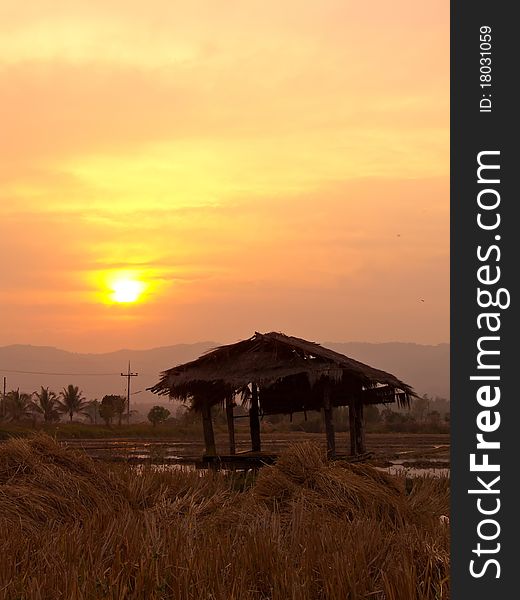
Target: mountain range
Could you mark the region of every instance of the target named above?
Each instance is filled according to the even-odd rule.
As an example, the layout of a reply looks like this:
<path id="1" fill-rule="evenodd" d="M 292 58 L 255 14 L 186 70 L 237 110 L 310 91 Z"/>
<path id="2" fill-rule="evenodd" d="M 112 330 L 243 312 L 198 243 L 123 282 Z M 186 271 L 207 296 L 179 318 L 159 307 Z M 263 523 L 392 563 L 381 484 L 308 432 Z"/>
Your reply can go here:
<path id="1" fill-rule="evenodd" d="M 145 390 L 157 382 L 161 371 L 196 358 L 206 351 L 219 345 L 210 341 L 190 344 L 181 344 L 144 350 L 123 350 L 100 354 L 75 353 L 51 347 L 24 345 L 13 345 L 0 347 L 0 377 L 6 377 L 6 391 L 18 388 L 22 391 L 31 392 L 45 385 L 57 391 L 71 383 L 80 387 L 88 399 L 101 398 L 106 394 L 126 394 L 126 378 L 120 374 L 127 372 L 130 361 L 131 371 L 139 374 L 131 379 L 131 393 L 140 404 L 157 403 L 157 396 Z M 427 345 L 404 343 L 323 342 L 323 345 L 355 359 L 393 374 L 413 387 L 418 394 L 443 397 L 449 399 L 449 344 Z"/>

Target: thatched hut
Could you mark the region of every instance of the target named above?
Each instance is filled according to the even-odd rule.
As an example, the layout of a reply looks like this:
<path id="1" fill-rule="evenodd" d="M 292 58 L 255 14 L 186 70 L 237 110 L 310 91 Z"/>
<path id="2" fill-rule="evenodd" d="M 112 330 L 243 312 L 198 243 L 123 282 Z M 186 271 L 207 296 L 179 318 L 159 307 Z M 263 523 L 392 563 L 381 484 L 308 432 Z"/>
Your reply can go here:
<path id="1" fill-rule="evenodd" d="M 249 407 L 249 420 L 253 452 L 261 452 L 260 427 L 260 416 L 274 414 L 290 414 L 300 411 L 322 411 L 327 435 L 327 448 L 329 456 L 335 456 L 335 442 L 333 412 L 334 407 L 349 406 L 350 440 L 351 455 L 365 453 L 365 444 L 363 411 L 366 404 L 396 403 L 407 406 L 414 395 L 412 388 L 391 374 L 371 367 L 313 342 L 275 332 L 262 334 L 257 332 L 250 338 L 233 344 L 222 346 L 206 353 L 196 360 L 163 371 L 160 381 L 150 389 L 155 393 L 169 396 L 191 404 L 192 409 L 202 414 L 206 451 L 206 455 L 214 456 L 216 452 L 211 413 L 211 408 L 217 404 L 225 405 L 231 454 L 235 454 L 234 414 L 235 398 L 240 397 Z"/>

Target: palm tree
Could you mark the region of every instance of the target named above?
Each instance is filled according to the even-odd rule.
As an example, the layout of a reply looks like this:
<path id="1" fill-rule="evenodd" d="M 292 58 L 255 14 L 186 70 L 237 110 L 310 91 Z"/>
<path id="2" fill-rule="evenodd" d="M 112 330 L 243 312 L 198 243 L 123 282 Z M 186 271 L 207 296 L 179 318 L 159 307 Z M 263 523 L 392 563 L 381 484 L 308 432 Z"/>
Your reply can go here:
<path id="1" fill-rule="evenodd" d="M 19 421 L 31 418 L 31 397 L 29 394 L 21 392 L 17 389 L 9 392 L 6 396 L 6 412 L 12 421 Z"/>
<path id="2" fill-rule="evenodd" d="M 68 387 L 63 389 L 60 393 L 62 399 L 59 403 L 60 405 L 59 410 L 64 413 L 68 413 L 71 422 L 75 413 L 80 414 L 85 414 L 87 406 L 86 399 L 79 387 L 69 384 Z"/>
<path id="3" fill-rule="evenodd" d="M 43 414 L 44 422 L 47 423 L 59 420 L 59 402 L 56 393 L 42 386 L 40 392 L 34 392 L 33 395 L 34 400 L 31 403 L 31 407 L 36 413 Z"/>

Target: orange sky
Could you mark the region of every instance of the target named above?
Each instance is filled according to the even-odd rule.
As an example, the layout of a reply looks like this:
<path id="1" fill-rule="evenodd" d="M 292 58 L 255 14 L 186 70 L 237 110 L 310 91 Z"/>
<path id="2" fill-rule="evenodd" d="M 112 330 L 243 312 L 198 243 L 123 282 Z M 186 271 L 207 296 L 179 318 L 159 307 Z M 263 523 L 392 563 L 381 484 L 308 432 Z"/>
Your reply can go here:
<path id="1" fill-rule="evenodd" d="M 139 348 L 202 340 L 233 341 L 257 331 L 276 330 L 320 341 L 412 341 L 431 344 L 449 340 L 449 4 L 446 0 L 355 2 L 344 0 L 183 0 L 40 0 L 31 4 L 0 0 L 0 191 L 1 321 L 0 344 L 28 343 L 95 352 L 127 347 Z M 147 285 L 140 302 L 131 305 L 107 302 L 107 282 L 121 271 L 130 272 Z"/>

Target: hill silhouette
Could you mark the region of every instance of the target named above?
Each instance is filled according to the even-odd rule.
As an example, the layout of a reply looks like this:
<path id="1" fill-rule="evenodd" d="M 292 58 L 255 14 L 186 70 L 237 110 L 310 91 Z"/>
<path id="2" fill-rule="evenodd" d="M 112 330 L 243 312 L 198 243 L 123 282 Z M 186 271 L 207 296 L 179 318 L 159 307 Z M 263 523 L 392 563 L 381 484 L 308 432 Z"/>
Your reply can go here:
<path id="1" fill-rule="evenodd" d="M 24 345 L 13 345 L 0 347 L 0 376 L 7 377 L 7 390 L 19 388 L 23 391 L 32 392 L 42 385 L 58 391 L 70 384 L 79 385 L 89 399 L 102 397 L 107 394 L 126 394 L 126 379 L 119 374 L 126 371 L 130 360 L 132 371 L 140 373 L 132 382 L 132 392 L 136 392 L 135 401 L 139 403 L 156 403 L 158 398 L 145 389 L 156 383 L 161 371 L 178 364 L 195 359 L 204 352 L 219 344 L 208 341 L 190 344 L 181 344 L 144 350 L 131 350 L 125 349 L 113 352 L 97 354 L 75 353 L 52 347 Z M 323 345 L 370 365 L 392 373 L 413 387 L 417 393 L 449 398 L 449 344 L 440 344 L 435 346 L 404 343 L 323 342 Z"/>

